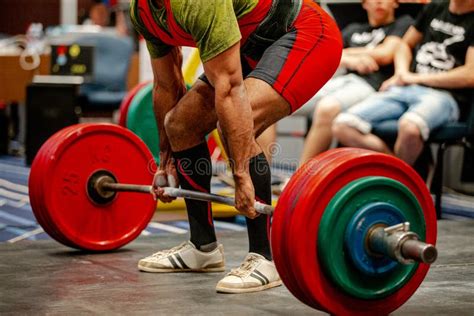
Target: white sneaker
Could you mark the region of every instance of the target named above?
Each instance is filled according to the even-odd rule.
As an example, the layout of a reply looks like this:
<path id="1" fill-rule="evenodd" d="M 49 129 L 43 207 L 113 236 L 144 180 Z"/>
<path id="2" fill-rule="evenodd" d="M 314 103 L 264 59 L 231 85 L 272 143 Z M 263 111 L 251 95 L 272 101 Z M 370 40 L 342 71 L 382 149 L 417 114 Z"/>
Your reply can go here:
<path id="1" fill-rule="evenodd" d="M 225 263 L 223 251 L 223 247 L 220 243 L 212 252 L 204 252 L 197 249 L 189 240 L 180 244 L 180 245 L 167 250 L 160 251 L 139 261 L 138 264 L 138 269 L 147 272 L 157 272 L 161 273 L 172 272 L 221 272 L 225 270 Z"/>
<path id="2" fill-rule="evenodd" d="M 249 253 L 239 268 L 233 269 L 222 279 L 217 283 L 216 290 L 217 292 L 226 293 L 244 293 L 260 291 L 274 287 L 280 286 L 282 283 L 275 266 L 273 262 L 266 259 L 261 255 L 254 253 Z"/>

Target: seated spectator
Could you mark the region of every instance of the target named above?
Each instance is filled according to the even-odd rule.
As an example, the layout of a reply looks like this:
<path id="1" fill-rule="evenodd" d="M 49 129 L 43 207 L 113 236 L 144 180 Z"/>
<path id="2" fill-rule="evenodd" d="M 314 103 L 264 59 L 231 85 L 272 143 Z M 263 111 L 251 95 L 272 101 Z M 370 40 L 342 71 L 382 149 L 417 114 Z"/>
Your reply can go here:
<path id="1" fill-rule="evenodd" d="M 110 13 L 109 9 L 104 3 L 98 2 L 99 3 L 94 3 L 90 9 L 89 14 L 89 19 L 86 19 L 83 24 L 88 25 L 97 25 L 102 27 L 106 27 L 110 25 Z"/>
<path id="2" fill-rule="evenodd" d="M 376 92 L 384 81 L 393 75 L 393 53 L 401 41 L 401 38 L 413 21 L 408 15 L 395 19 L 395 10 L 399 3 L 395 0 L 364 0 L 361 5 L 367 11 L 368 23 L 354 23 L 347 26 L 343 31 L 344 49 L 339 68 L 347 68 L 348 74 L 332 78 L 298 113 L 310 116 L 315 108 L 311 127 L 306 139 L 300 162 L 301 164 L 316 155 L 328 149 L 332 141 L 331 125 L 334 119 L 340 112 L 365 99 Z"/>
<path id="3" fill-rule="evenodd" d="M 381 87 L 383 91 L 352 107 L 346 112 L 339 115 L 334 122 L 333 131 L 337 139 L 345 146 L 368 148 L 376 151 L 394 154 L 412 166 L 422 151 L 425 141 L 429 138 L 430 132 L 446 123 L 457 120 L 464 107 L 470 105 L 467 101 L 471 92 L 467 89 L 474 87 L 474 1 L 452 0 L 450 2 L 432 3 L 426 6 L 419 16 L 415 24 L 406 33 L 395 54 L 395 75 L 386 81 Z M 393 151 L 382 139 L 371 133 L 372 125 L 383 121 L 397 119 L 399 123 L 398 135 Z"/>
<path id="4" fill-rule="evenodd" d="M 112 7 L 110 1 L 95 0 L 88 13 L 88 18 L 84 20 L 83 25 L 93 25 L 103 27 L 114 27 L 118 35 L 123 36 L 132 36 L 133 30 L 129 14 L 129 8 L 130 4 L 128 0 L 120 0 L 113 2 L 115 3 Z"/>

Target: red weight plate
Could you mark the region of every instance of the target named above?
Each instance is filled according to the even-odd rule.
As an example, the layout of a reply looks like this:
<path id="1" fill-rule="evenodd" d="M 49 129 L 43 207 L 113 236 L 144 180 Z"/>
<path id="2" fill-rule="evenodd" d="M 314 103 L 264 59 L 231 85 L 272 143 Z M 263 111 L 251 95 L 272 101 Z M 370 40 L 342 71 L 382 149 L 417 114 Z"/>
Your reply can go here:
<path id="1" fill-rule="evenodd" d="M 298 279 L 299 266 L 295 265 L 294 248 L 300 246 L 297 244 L 291 244 L 290 239 L 290 226 L 292 222 L 292 218 L 299 215 L 298 209 L 299 197 L 306 190 L 309 184 L 307 180 L 304 184 L 299 186 L 299 188 L 290 188 L 289 192 L 292 192 L 290 199 L 291 207 L 286 209 L 285 226 L 282 231 L 283 235 L 281 248 L 286 250 L 286 257 L 294 259 L 288 261 L 288 270 L 292 273 L 291 277 L 292 281 L 297 283 L 296 287 L 303 293 L 305 300 L 303 300 L 299 295 L 294 295 L 307 304 L 317 309 L 324 310 L 316 298 L 311 297 L 304 284 L 300 281 Z M 327 167 L 335 160 L 340 159 L 341 155 L 338 151 L 326 151 L 308 162 L 307 165 L 312 163 L 313 167 L 309 170 L 305 171 L 308 180 L 312 180 L 314 177 L 318 177 L 320 173 L 327 171 Z M 294 233 L 298 234 L 292 237 L 296 238 L 313 238 L 313 233 L 306 230 L 302 230 Z M 279 203 L 276 208 L 279 209 L 282 205 Z M 299 250 L 295 252 L 298 254 L 303 250 Z M 310 233 L 310 237 L 306 236 Z"/>
<path id="2" fill-rule="evenodd" d="M 43 207 L 44 202 L 42 200 L 43 195 L 41 190 L 44 185 L 40 182 L 44 180 L 43 172 L 45 168 L 44 163 L 50 149 L 55 143 L 61 135 L 68 128 L 66 128 L 56 133 L 44 143 L 36 155 L 31 168 L 29 179 L 29 190 L 30 204 L 34 214 L 44 231 L 54 239 L 69 246 L 72 246 L 60 235 L 49 221 L 47 217 L 47 212 L 44 212 Z"/>
<path id="3" fill-rule="evenodd" d="M 292 207 L 287 209 L 286 212 L 290 211 L 289 215 L 285 218 L 286 226 L 283 231 L 283 233 L 288 234 L 282 240 L 283 244 L 281 246 L 282 249 L 287 249 L 286 256 L 290 258 L 296 254 L 291 252 L 293 247 L 298 247 L 289 243 L 290 237 L 290 227 L 294 214 L 299 215 L 298 206 L 299 199 L 295 199 L 294 195 L 299 196 L 307 189 L 309 184 L 307 180 L 298 190 L 291 189 L 293 197 L 290 198 Z M 340 152 L 331 150 L 318 155 L 307 163 L 316 166 L 306 172 L 309 181 L 314 178 L 317 177 L 322 173 L 329 170 L 328 167 L 336 160 L 341 158 Z M 307 296 L 309 295 L 304 284 L 300 281 L 298 281 L 298 270 L 300 269 L 295 263 L 295 257 L 290 263 L 290 271 L 293 271 L 292 278 L 299 285 L 295 285 Z M 314 233 L 304 230 L 303 231 L 295 232 L 299 236 L 292 236 L 295 238 L 313 238 Z M 311 297 L 307 299 L 310 303 L 308 305 L 321 310 L 325 310 L 316 299 Z M 295 252 L 298 254 L 303 250 L 299 250 Z M 279 203 L 277 209 L 281 206 Z M 306 260 L 311 260 L 307 258 Z"/>
<path id="4" fill-rule="evenodd" d="M 325 276 L 318 259 L 317 239 L 319 223 L 327 205 L 331 199 L 337 192 L 351 181 L 368 176 L 383 176 L 399 181 L 410 189 L 417 198 L 424 212 L 426 227 L 425 241 L 432 244 L 436 243 L 436 217 L 431 196 L 425 184 L 411 167 L 394 157 L 359 149 L 344 148 L 335 150 L 341 156 L 325 166 L 321 165 L 321 170 L 316 172 L 300 197 L 294 209 L 294 213 L 289 224 L 290 229 L 286 242 L 293 247 L 288 247 L 290 257 L 294 259 L 296 279 L 301 287 L 329 313 L 339 315 L 375 315 L 388 314 L 396 309 L 409 299 L 419 286 L 428 272 L 429 266 L 425 264 L 419 264 L 416 272 L 410 280 L 399 290 L 386 298 L 375 300 L 362 300 L 351 297 L 344 293 Z"/>
<path id="5" fill-rule="evenodd" d="M 66 139 L 60 143 L 47 162 L 46 176 L 50 181 L 49 185 L 43 188 L 46 208 L 51 219 L 64 236 L 82 249 L 100 251 L 116 249 L 135 239 L 146 226 L 154 212 L 156 204 L 151 195 L 128 192 L 119 192 L 113 201 L 105 205 L 97 205 L 90 200 L 87 194 L 87 181 L 92 174 L 99 170 L 106 170 L 112 173 L 119 182 L 125 183 L 146 184 L 151 183 L 153 175 L 148 169 L 148 165 L 153 159 L 145 144 L 131 132 L 119 126 L 106 124 L 79 124 L 74 132 L 69 133 Z"/>
<path id="6" fill-rule="evenodd" d="M 45 232 L 49 235 L 54 239 L 60 241 L 54 234 L 44 218 L 44 216 L 42 215 L 40 198 L 41 199 L 40 185 L 37 184 L 41 176 L 40 174 L 42 168 L 40 160 L 42 159 L 42 152 L 46 150 L 46 142 L 38 152 L 32 164 L 28 182 L 29 192 L 29 198 L 33 213 L 35 216 L 38 222 Z"/>
<path id="7" fill-rule="evenodd" d="M 60 143 L 65 134 L 69 132 L 74 127 L 67 127 L 55 134 L 45 142 L 36 156 L 33 164 L 31 170 L 29 183 L 30 197 L 32 208 L 41 225 L 48 234 L 54 239 L 70 247 L 77 247 L 65 238 L 51 220 L 48 215 L 48 211 L 44 207 L 43 193 L 42 188 L 49 185 L 49 179 L 47 179 L 45 174 L 46 166 L 46 161 L 47 161 L 51 151 Z"/>
<path id="8" fill-rule="evenodd" d="M 276 267 L 285 285 L 295 296 L 308 305 L 318 309 L 320 308 L 313 299 L 309 298 L 303 290 L 301 290 L 292 271 L 292 261 L 288 254 L 287 246 L 285 242 L 288 229 L 287 225 L 291 219 L 293 208 L 297 202 L 300 191 L 304 188 L 308 181 L 309 177 L 319 165 L 324 161 L 331 158 L 331 155 L 322 154 L 315 159 L 299 168 L 291 178 L 285 189 L 279 199 L 277 208 L 275 211 L 272 223 L 271 238 L 272 251 Z"/>
<path id="9" fill-rule="evenodd" d="M 49 179 L 47 173 L 48 165 L 52 154 L 53 156 L 58 147 L 63 141 L 67 139 L 70 134 L 75 132 L 75 125 L 67 127 L 57 133 L 49 140 L 50 144 L 47 151 L 43 155 L 42 162 L 44 166 L 42 169 L 44 174 L 40 177 L 41 181 L 39 184 L 41 192 L 41 205 L 43 209 L 42 213 L 54 235 L 58 237 L 64 245 L 74 248 L 80 249 L 81 248 L 62 234 L 61 229 L 57 227 L 55 223 L 51 217 L 45 201 L 43 189 L 49 186 L 51 179 Z"/>
<path id="10" fill-rule="evenodd" d="M 120 106 L 119 115 L 119 120 L 118 124 L 123 127 L 126 127 L 126 121 L 129 107 L 133 99 L 140 89 L 150 83 L 150 81 L 146 81 L 138 84 L 127 93 L 125 97 L 122 101 Z"/>
<path id="11" fill-rule="evenodd" d="M 304 292 L 300 288 L 292 270 L 293 266 L 292 259 L 288 254 L 288 246 L 286 242 L 287 237 L 286 234 L 289 230 L 288 224 L 291 222 L 291 217 L 293 213 L 293 208 L 297 203 L 300 193 L 306 186 L 312 174 L 319 169 L 319 166 L 329 160 L 333 159 L 338 156 L 336 153 L 330 152 L 320 155 L 306 164 L 300 167 L 291 178 L 285 189 L 279 199 L 277 207 L 273 216 L 271 234 L 271 238 L 272 252 L 277 269 L 286 287 L 298 298 L 303 302 L 315 308 L 320 309 L 319 305 Z M 290 245 L 292 248 L 294 245 Z"/>
<path id="12" fill-rule="evenodd" d="M 296 194 L 285 194 L 285 192 L 289 192 L 296 193 L 296 190 L 301 188 L 307 180 L 306 173 L 300 172 L 301 168 L 293 175 L 280 196 L 278 201 L 277 208 L 279 211 L 275 210 L 272 220 L 271 233 L 271 245 L 274 262 L 281 279 L 290 292 L 296 297 L 306 304 L 318 308 L 310 303 L 312 302 L 299 287 L 292 271 L 291 270 L 291 258 L 288 257 L 287 252 L 288 250 L 284 248 L 285 244 L 283 241 L 286 236 L 285 234 L 286 224 L 291 215 L 292 208 L 297 197 Z M 314 163 L 312 166 L 307 166 L 314 168 Z"/>

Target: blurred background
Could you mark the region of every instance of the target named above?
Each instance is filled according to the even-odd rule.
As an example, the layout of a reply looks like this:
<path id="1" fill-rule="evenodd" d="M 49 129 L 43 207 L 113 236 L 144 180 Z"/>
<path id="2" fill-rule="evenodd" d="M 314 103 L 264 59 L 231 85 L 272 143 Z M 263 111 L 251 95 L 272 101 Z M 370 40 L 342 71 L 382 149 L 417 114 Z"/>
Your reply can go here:
<path id="1" fill-rule="evenodd" d="M 152 77 L 149 56 L 144 42 L 133 29 L 129 16 L 129 0 L 0 0 L 0 89 L 0 164 L 5 163 L 5 171 L 10 164 L 28 168 L 41 145 L 55 132 L 66 126 L 80 122 L 108 122 L 117 123 L 133 130 L 151 147 L 157 140 L 156 135 L 150 136 L 150 128 L 156 128 L 152 114 L 150 81 Z M 453 142 L 443 155 L 441 184 L 447 196 L 443 201 L 446 211 L 474 217 L 472 194 L 474 194 L 474 160 L 472 147 L 465 146 L 466 142 Z M 311 117 L 303 115 L 294 115 L 279 122 L 276 127 L 276 141 L 272 155 L 272 165 L 282 173 L 291 174 L 297 166 L 307 133 L 311 125 Z M 341 29 L 353 22 L 367 22 L 367 14 L 361 5 L 361 1 L 334 0 L 330 1 L 319 1 L 320 5 L 332 15 Z M 186 84 L 190 86 L 200 74 L 202 70 L 197 49 L 183 48 L 184 58 L 183 71 Z M 400 6 L 396 11 L 397 16 L 409 15 L 415 19 L 429 0 L 418 1 L 400 0 Z M 428 146 L 425 165 L 432 164 L 441 145 L 434 142 Z M 214 150 L 214 159 L 224 159 L 218 140 L 211 140 L 209 147 Z M 0 178 L 6 174 L 0 169 Z"/>

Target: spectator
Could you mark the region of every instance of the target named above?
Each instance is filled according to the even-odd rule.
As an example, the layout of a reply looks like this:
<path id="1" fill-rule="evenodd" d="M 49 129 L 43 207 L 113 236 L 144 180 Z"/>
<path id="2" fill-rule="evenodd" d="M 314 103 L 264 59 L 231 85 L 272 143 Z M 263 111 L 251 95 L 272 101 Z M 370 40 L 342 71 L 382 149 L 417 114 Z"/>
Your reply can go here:
<path id="1" fill-rule="evenodd" d="M 299 113 L 309 115 L 314 111 L 312 125 L 306 139 L 300 162 L 301 164 L 316 155 L 328 149 L 332 141 L 331 125 L 334 119 L 340 112 L 365 99 L 377 91 L 382 83 L 393 74 L 393 53 L 401 41 L 401 38 L 413 21 L 408 15 L 395 19 L 395 10 L 398 6 L 398 0 L 364 0 L 361 5 L 367 11 L 368 23 L 354 23 L 347 26 L 343 31 L 344 48 L 340 68 L 348 69 L 348 74 L 331 79 L 316 96 L 307 103 Z"/>
<path id="2" fill-rule="evenodd" d="M 129 14 L 129 7 L 130 5 L 129 0 L 121 0 L 112 2 L 108 1 L 95 0 L 88 13 L 88 18 L 84 20 L 83 25 L 93 25 L 103 27 L 114 27 L 117 34 L 121 36 L 130 36 L 134 37 L 134 33 Z"/>
<path id="3" fill-rule="evenodd" d="M 110 25 L 110 12 L 107 6 L 103 3 L 94 3 L 91 8 L 89 12 L 89 19 L 85 20 L 83 24 L 90 25 L 97 25 L 102 27 L 106 27 Z"/>
<path id="4" fill-rule="evenodd" d="M 414 26 L 408 30 L 395 54 L 395 75 L 385 82 L 380 89 L 385 91 L 375 95 L 351 108 L 337 117 L 333 129 L 335 136 L 343 145 L 366 148 L 382 152 L 394 154 L 412 166 L 424 148 L 424 143 L 428 138 L 431 131 L 450 121 L 456 121 L 463 109 L 468 106 L 469 88 L 474 87 L 474 0 L 451 0 L 450 2 L 432 3 L 426 6 L 419 16 Z M 398 119 L 399 130 L 393 152 L 382 139 L 371 133 L 372 126 L 377 122 Z"/>

